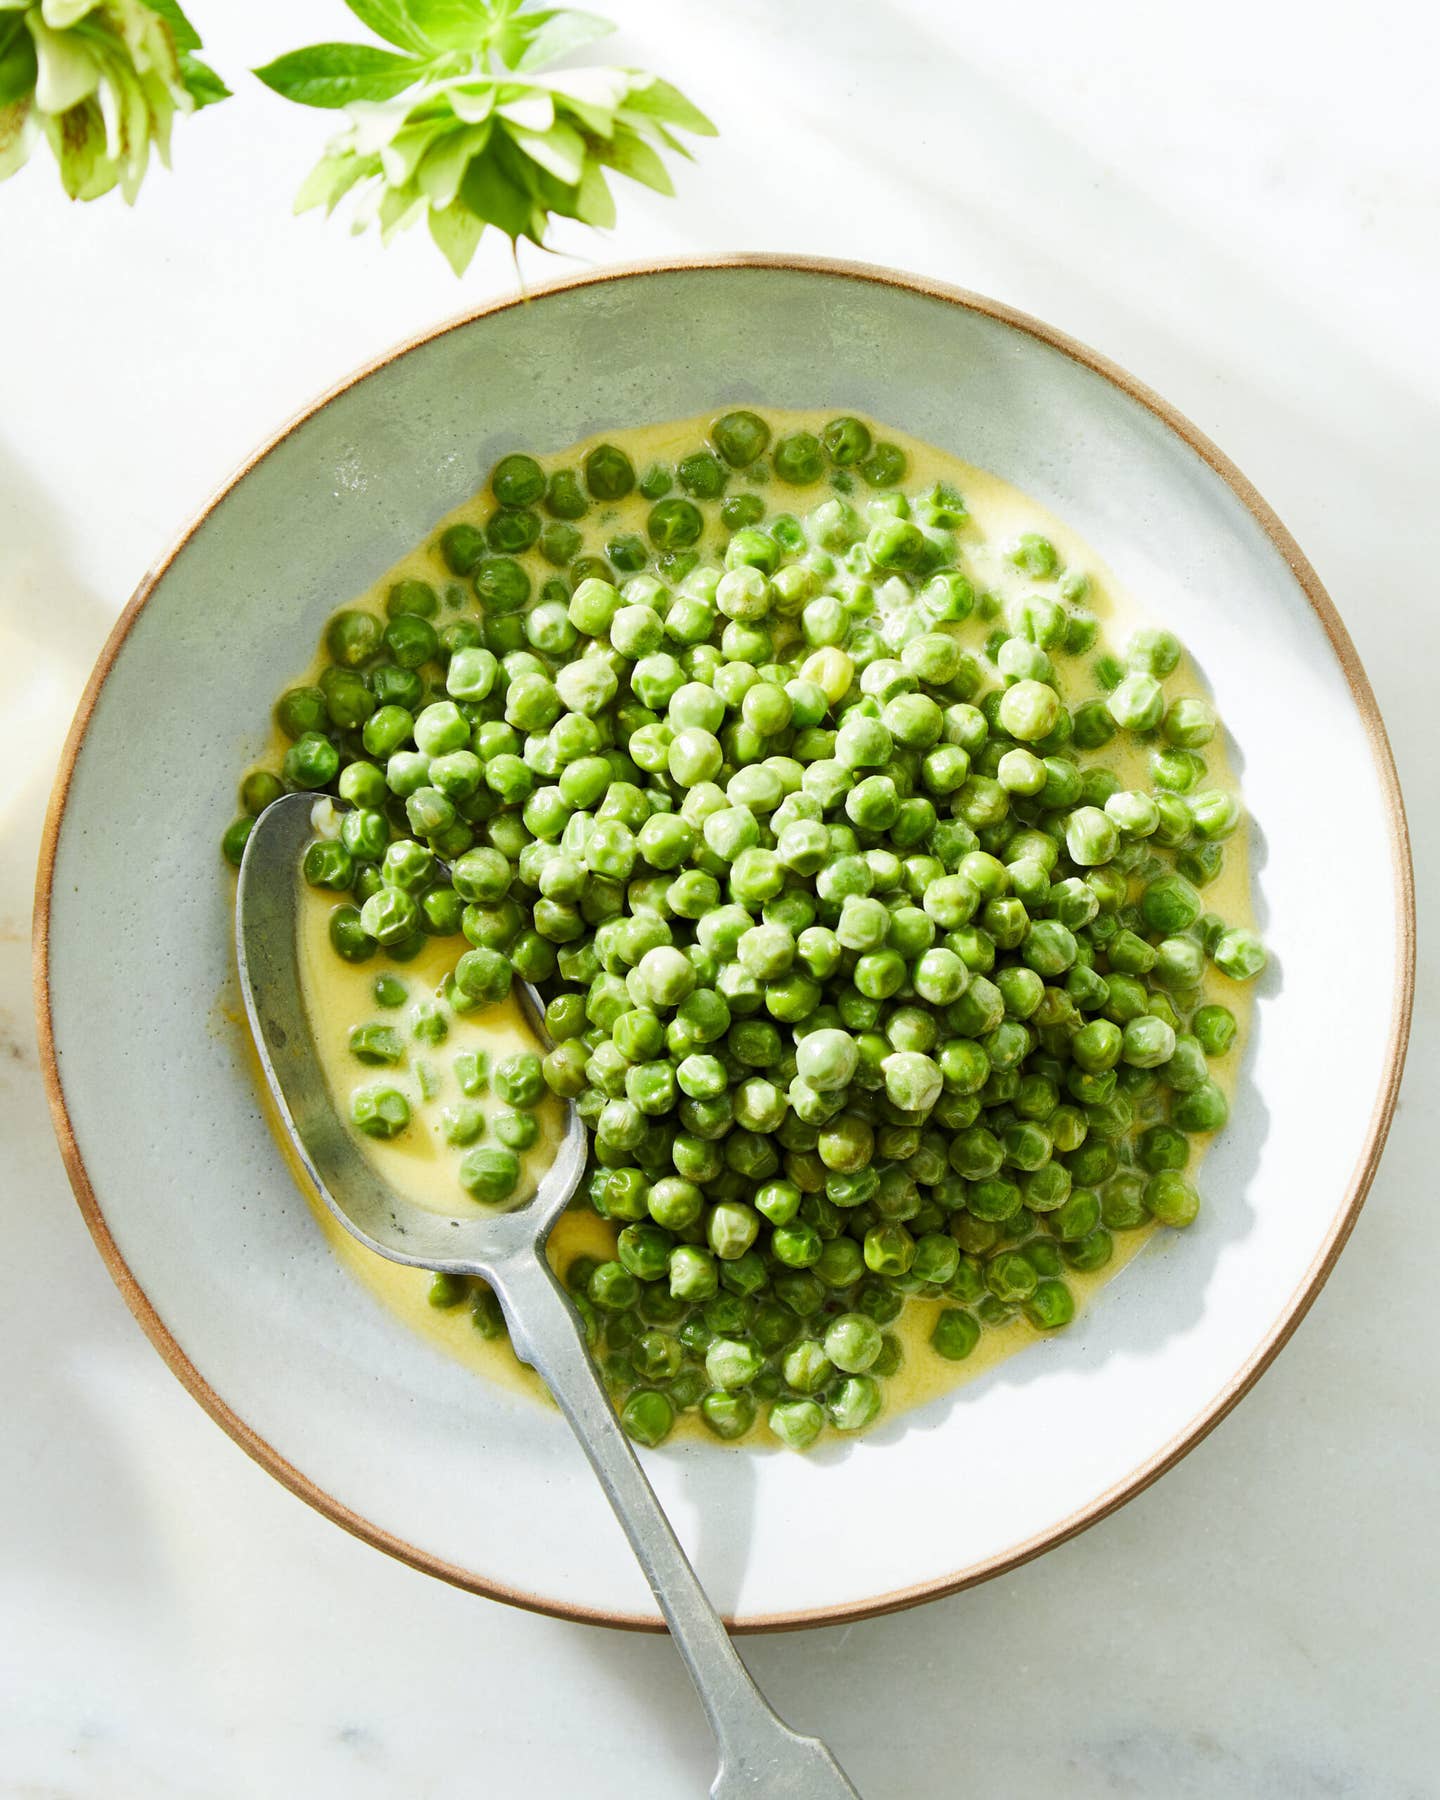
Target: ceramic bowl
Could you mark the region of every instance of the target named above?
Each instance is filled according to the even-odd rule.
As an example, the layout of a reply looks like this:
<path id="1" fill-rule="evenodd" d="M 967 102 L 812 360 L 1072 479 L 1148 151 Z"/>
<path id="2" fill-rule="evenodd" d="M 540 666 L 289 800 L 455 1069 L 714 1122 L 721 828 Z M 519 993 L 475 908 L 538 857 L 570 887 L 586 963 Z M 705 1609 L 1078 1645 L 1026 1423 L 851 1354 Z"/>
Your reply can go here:
<path id="1" fill-rule="evenodd" d="M 416 1566 L 485 1594 L 576 1618 L 645 1628 L 658 1622 L 648 1591 L 560 1415 L 489 1385 L 406 1332 L 336 1262 L 273 1144 L 221 993 L 230 961 L 230 884 L 215 846 L 276 691 L 310 658 L 321 624 L 477 487 L 494 456 L 519 444 L 549 451 L 602 429 L 750 403 L 863 411 L 995 471 L 1068 521 L 1193 651 L 1229 728 L 1254 827 L 1256 909 L 1272 952 L 1232 1123 L 1205 1165 L 1206 1210 L 1190 1232 L 1160 1235 L 1069 1331 L 865 1438 L 807 1458 L 684 1443 L 645 1460 L 717 1604 L 743 1628 L 851 1619 L 952 1590 L 1013 1565 L 1101 1518 L 1176 1461 L 1243 1395 L 1292 1331 L 1334 1262 L 1372 1176 L 1394 1103 L 1408 1020 L 1414 924 L 1403 813 L 1383 726 L 1349 638 L 1301 552 L 1248 483 L 1195 429 L 1126 374 L 1048 328 L 987 301 L 884 270 L 732 258 L 600 274 L 490 307 L 414 341 L 354 376 L 284 429 L 195 520 L 132 601 L 98 663 L 64 754 L 42 860 L 37 947 L 40 1026 L 55 1119 L 73 1183 L 95 1239 L 144 1328 L 193 1395 L 267 1469 L 336 1522 Z M 1342 819 L 1344 878 L 1326 874 Z"/>

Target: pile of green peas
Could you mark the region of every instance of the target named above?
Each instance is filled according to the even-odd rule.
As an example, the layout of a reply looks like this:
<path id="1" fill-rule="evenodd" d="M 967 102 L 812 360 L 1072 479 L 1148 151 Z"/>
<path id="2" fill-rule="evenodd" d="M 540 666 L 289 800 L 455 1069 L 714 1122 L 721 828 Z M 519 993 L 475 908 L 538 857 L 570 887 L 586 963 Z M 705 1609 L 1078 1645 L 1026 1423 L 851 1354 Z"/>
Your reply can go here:
<path id="1" fill-rule="evenodd" d="M 506 455 L 491 472 L 489 517 L 445 529 L 437 546 L 452 582 L 398 581 L 381 616 L 349 608 L 330 621 L 320 679 L 282 695 L 283 768 L 248 774 L 224 852 L 237 862 L 254 815 L 288 788 L 336 793 L 349 809 L 305 854 L 304 878 L 336 896 L 329 938 L 346 961 L 408 960 L 434 935 L 458 941 L 436 1006 L 461 1014 L 505 998 L 515 972 L 541 989 L 551 1047 L 523 1073 L 530 1107 L 544 1085 L 576 1106 L 593 1135 L 586 1203 L 618 1229 L 612 1259 L 578 1258 L 563 1272 L 630 1433 L 655 1445 L 692 1409 L 719 1438 L 741 1438 L 759 1418 L 789 1448 L 871 1423 L 903 1352 L 890 1327 L 912 1295 L 940 1302 L 929 1344 L 956 1362 L 1017 1314 L 1050 1331 L 1074 1315 L 1068 1272 L 1103 1268 L 1118 1232 L 1194 1220 L 1193 1140 L 1225 1125 L 1228 1103 L 1209 1066 L 1236 1038 L 1234 1013 L 1204 995 L 1210 972 L 1248 982 L 1266 962 L 1256 935 L 1207 911 L 1203 896 L 1243 818 L 1235 795 L 1206 781 L 1215 714 L 1197 694 L 1167 692 L 1182 650 L 1168 630 L 1138 629 L 1118 655 L 1102 646 L 1085 578 L 1034 532 L 1007 548 L 1028 592 L 1004 604 L 966 574 L 967 508 L 948 483 L 906 493 L 907 455 L 855 417 L 781 434 L 748 409 L 721 416 L 688 455 L 641 470 L 613 443 L 549 472 L 527 454 Z M 460 1179 L 477 1200 L 509 1200 L 520 1172 L 507 1146 L 467 1153 Z M 382 1136 L 408 1128 L 407 1102 L 373 1094 L 355 1123 Z M 1148 782 L 1126 789 L 1102 760 L 1113 739 L 1144 750 Z M 439 1279 L 436 1304 L 471 1302 L 481 1330 L 500 1330 L 492 1296 Z"/>

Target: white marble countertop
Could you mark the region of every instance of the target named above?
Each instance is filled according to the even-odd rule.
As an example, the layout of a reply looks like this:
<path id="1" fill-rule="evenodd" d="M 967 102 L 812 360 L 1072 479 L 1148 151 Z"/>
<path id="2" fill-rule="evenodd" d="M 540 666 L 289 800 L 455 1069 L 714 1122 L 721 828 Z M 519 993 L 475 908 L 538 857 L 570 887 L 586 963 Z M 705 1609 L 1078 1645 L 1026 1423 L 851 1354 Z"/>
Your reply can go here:
<path id="1" fill-rule="evenodd" d="M 308 397 L 390 343 L 511 284 L 498 246 L 458 285 L 420 237 L 390 249 L 288 214 L 289 197 L 328 123 L 272 100 L 239 72 L 300 41 L 349 35 L 334 0 L 192 6 L 242 99 L 177 132 L 177 175 L 155 175 L 132 216 L 113 201 L 66 211 L 43 167 L 0 190 L 0 734 L 0 1188 L 7 1238 L 0 1264 L 0 1365 L 6 1370 L 0 1527 L 0 1795 L 55 1800 L 560 1794 L 667 1800 L 708 1786 L 711 1747 L 669 1645 L 536 1618 L 445 1588 L 350 1540 L 271 1482 L 187 1398 L 129 1318 L 72 1204 L 45 1113 L 30 1017 L 28 927 L 35 850 L 54 761 L 83 678 L 130 589 L 177 528 L 251 446 Z M 617 58 L 664 68 L 720 120 L 724 133 L 681 178 L 682 204 L 627 190 L 604 261 L 735 247 L 847 255 L 924 271 L 1036 312 L 1155 385 L 1237 459 L 1305 545 L 1353 633 L 1388 720 L 1411 810 L 1423 912 L 1440 874 L 1440 801 L 1433 752 L 1440 617 L 1433 590 L 1440 278 L 1440 119 L 1433 98 L 1434 19 L 1408 0 L 1376 0 L 1360 30 L 1348 5 L 1216 0 L 1203 14 L 1128 0 L 988 10 L 870 0 L 611 0 L 626 33 Z M 1440 998 L 1423 968 L 1408 1076 L 1386 1159 L 1349 1248 L 1298 1336 L 1240 1410 L 1163 1482 L 1077 1541 L 972 1593 L 861 1626 L 749 1642 L 745 1652 L 782 1711 L 828 1736 L 871 1799 L 1028 1791 L 1090 1796 L 1422 1797 L 1436 1793 L 1437 1397 L 1434 1126 L 1423 1098 L 1440 1077 Z"/>

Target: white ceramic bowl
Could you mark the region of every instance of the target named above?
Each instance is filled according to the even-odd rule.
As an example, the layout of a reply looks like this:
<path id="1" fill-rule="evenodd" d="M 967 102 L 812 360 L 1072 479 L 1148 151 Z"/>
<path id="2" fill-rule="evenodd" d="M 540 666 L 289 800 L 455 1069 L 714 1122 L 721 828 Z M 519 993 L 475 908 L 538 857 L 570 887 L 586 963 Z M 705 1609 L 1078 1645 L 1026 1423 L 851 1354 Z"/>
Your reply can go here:
<path id="1" fill-rule="evenodd" d="M 520 443 L 548 451 L 599 430 L 744 403 L 855 408 L 994 470 L 1070 522 L 1194 651 L 1232 733 L 1255 829 L 1256 905 L 1272 954 L 1232 1124 L 1206 1163 L 1207 1207 L 1191 1232 L 1162 1235 L 1070 1331 L 858 1442 L 806 1458 L 687 1444 L 646 1457 L 653 1478 L 717 1603 L 743 1628 L 854 1618 L 951 1590 L 1012 1565 L 1102 1517 L 1175 1461 L 1240 1398 L 1291 1332 L 1333 1263 L 1372 1176 L 1393 1107 L 1409 1016 L 1414 916 L 1403 814 L 1384 728 L 1348 637 L 1300 551 L 1242 476 L 1197 431 L 1122 372 L 1047 328 L 984 300 L 882 270 L 729 258 L 589 277 L 487 309 L 401 348 L 305 412 L 241 470 L 140 589 L 99 660 L 65 751 L 42 858 L 37 935 L 39 1021 L 55 1120 L 74 1187 L 98 1245 L 142 1325 L 197 1400 L 272 1473 L 337 1522 L 421 1568 L 490 1595 L 578 1618 L 643 1627 L 658 1623 L 649 1594 L 562 1419 L 452 1365 L 378 1307 L 332 1257 L 268 1135 L 234 1030 L 217 1021 L 229 955 L 230 893 L 215 843 L 275 692 L 309 659 L 322 621 L 474 489 L 495 455 Z"/>

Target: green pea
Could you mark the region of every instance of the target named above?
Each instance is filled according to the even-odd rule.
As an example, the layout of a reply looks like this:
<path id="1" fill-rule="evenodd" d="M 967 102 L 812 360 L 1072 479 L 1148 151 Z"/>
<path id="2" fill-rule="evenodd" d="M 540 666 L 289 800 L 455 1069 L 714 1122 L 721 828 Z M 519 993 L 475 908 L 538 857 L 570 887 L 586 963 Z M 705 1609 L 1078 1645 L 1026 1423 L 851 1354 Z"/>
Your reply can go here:
<path id="1" fill-rule="evenodd" d="M 636 483 L 635 469 L 630 459 L 619 447 L 608 444 L 601 444 L 587 454 L 584 463 L 585 485 L 592 498 L 602 501 L 620 500 L 632 491 Z"/>
<path id="2" fill-rule="evenodd" d="M 355 609 L 346 609 L 334 615 L 326 629 L 325 640 L 326 651 L 334 663 L 346 669 L 360 669 L 380 653 L 383 627 L 373 614 Z"/>
<path id="3" fill-rule="evenodd" d="M 875 443 L 869 453 L 859 463 L 859 471 L 869 485 L 878 488 L 891 488 L 903 480 L 908 470 L 908 458 L 896 444 L 884 441 Z"/>
<path id="4" fill-rule="evenodd" d="M 392 584 L 387 595 L 385 605 L 387 617 L 393 620 L 402 616 L 412 616 L 427 620 L 433 619 L 439 612 L 439 596 L 429 582 L 416 579 L 408 579 Z"/>
<path id="5" fill-rule="evenodd" d="M 490 550 L 501 556 L 517 556 L 532 548 L 542 536 L 542 523 L 537 513 L 527 510 L 497 512 L 488 519 L 485 526 L 486 542 Z"/>
<path id="6" fill-rule="evenodd" d="M 829 1324 L 824 1341 L 824 1354 L 831 1364 L 843 1373 L 853 1375 L 865 1373 L 875 1363 L 882 1349 L 882 1336 L 879 1326 L 863 1313 L 853 1312 L 840 1315 Z"/>
<path id="7" fill-rule="evenodd" d="M 353 1124 L 366 1135 L 379 1139 L 393 1139 L 405 1131 L 410 1123 L 410 1107 L 403 1094 L 392 1086 L 356 1090 L 351 1099 L 350 1114 Z"/>
<path id="8" fill-rule="evenodd" d="M 726 528 L 732 531 L 757 524 L 764 518 L 765 509 L 763 500 L 756 494 L 742 494 L 729 497 L 723 503 L 721 509 L 721 519 Z"/>
<path id="9" fill-rule="evenodd" d="M 395 1064 L 401 1061 L 405 1054 L 403 1041 L 398 1031 L 392 1027 L 376 1024 L 353 1027 L 348 1036 L 348 1046 L 351 1054 L 358 1060 L 367 1064 Z"/>
<path id="10" fill-rule="evenodd" d="M 512 556 L 496 555 L 489 557 L 479 565 L 474 577 L 474 590 L 483 613 L 496 619 L 520 611 L 530 599 L 533 586 L 530 575 Z"/>
<path id="11" fill-rule="evenodd" d="M 439 1271 L 433 1276 L 427 1296 L 430 1306 L 443 1310 L 452 1309 L 464 1303 L 468 1296 L 468 1285 L 463 1277 Z"/>
<path id="12" fill-rule="evenodd" d="M 1255 934 L 1243 928 L 1234 928 L 1223 932 L 1211 953 L 1217 968 L 1234 981 L 1243 982 L 1255 979 L 1266 966 L 1267 954 L 1262 943 Z"/>
<path id="13" fill-rule="evenodd" d="M 862 462 L 871 451 L 872 435 L 868 427 L 860 420 L 851 416 L 840 416 L 829 421 L 820 433 L 820 442 L 830 461 L 838 467 L 848 467 Z"/>
<path id="14" fill-rule="evenodd" d="M 372 984 L 372 995 L 377 1004 L 388 1009 L 397 1009 L 405 1004 L 409 994 L 409 990 L 404 982 L 389 972 L 385 972 L 376 976 Z"/>
<path id="15" fill-rule="evenodd" d="M 497 501 L 505 508 L 519 508 L 532 506 L 540 500 L 546 489 L 546 478 L 538 462 L 528 455 L 513 453 L 502 458 L 492 469 L 490 479 L 491 489 Z"/>
<path id="16" fill-rule="evenodd" d="M 1238 1028 L 1234 1014 L 1225 1005 L 1209 1004 L 1197 1010 L 1191 1022 L 1191 1028 L 1207 1057 L 1217 1057 L 1225 1054 L 1235 1041 Z"/>
<path id="17" fill-rule="evenodd" d="M 360 909 L 352 905 L 343 905 L 332 909 L 327 926 L 328 936 L 332 947 L 342 960 L 354 964 L 368 960 L 375 953 L 376 943 L 365 930 L 361 921 Z"/>
<path id="18" fill-rule="evenodd" d="M 825 455 L 820 439 L 807 431 L 797 431 L 786 435 L 777 440 L 772 456 L 772 465 L 778 478 L 790 486 L 811 486 L 823 477 L 825 466 Z"/>
<path id="19" fill-rule="evenodd" d="M 710 430 L 711 440 L 725 461 L 733 468 L 749 467 L 764 453 L 770 442 L 770 428 L 760 416 L 751 411 L 741 410 L 724 414 L 714 421 Z"/>
<path id="20" fill-rule="evenodd" d="M 562 521 L 551 521 L 541 529 L 538 539 L 540 551 L 545 560 L 558 568 L 564 568 L 575 560 L 583 546 L 583 536 L 574 527 Z"/>
<path id="21" fill-rule="evenodd" d="M 1174 1125 L 1184 1132 L 1206 1133 L 1222 1129 L 1228 1120 L 1229 1106 L 1223 1091 L 1216 1083 L 1207 1079 L 1191 1092 L 1183 1094 L 1172 1107 L 1171 1116 Z"/>
<path id="22" fill-rule="evenodd" d="M 226 829 L 222 836 L 221 843 L 222 854 L 229 863 L 238 868 L 242 860 L 245 847 L 256 821 L 253 816 L 247 815 L 235 819 Z"/>
<path id="23" fill-rule="evenodd" d="M 484 533 L 466 522 L 446 528 L 439 541 L 440 553 L 451 574 L 461 577 L 469 577 L 485 553 Z"/>
<path id="24" fill-rule="evenodd" d="M 1199 1196 L 1193 1185 L 1177 1171 L 1162 1171 L 1153 1175 L 1144 1187 L 1143 1202 L 1146 1210 L 1160 1223 L 1178 1228 L 1186 1227 L 1194 1221 L 1199 1209 Z"/>
<path id="25" fill-rule="evenodd" d="M 1031 1324 L 1041 1330 L 1052 1330 L 1061 1328 L 1073 1319 L 1075 1307 L 1073 1295 L 1063 1281 L 1058 1279 L 1044 1279 L 1038 1282 L 1034 1292 L 1024 1306 L 1024 1311 Z"/>
<path id="26" fill-rule="evenodd" d="M 1106 705 L 1112 719 L 1120 728 L 1138 732 L 1153 729 L 1159 722 L 1164 710 L 1164 697 L 1159 682 L 1148 673 L 1132 673 L 1124 678 L 1109 695 Z"/>
<path id="27" fill-rule="evenodd" d="M 384 647 L 395 663 L 402 669 L 416 671 L 439 656 L 439 636 L 427 618 L 411 613 L 399 613 L 385 626 L 383 636 Z"/>
<path id="28" fill-rule="evenodd" d="M 1162 731 L 1167 742 L 1179 748 L 1193 750 L 1203 748 L 1214 736 L 1216 721 L 1213 711 L 1203 700 L 1195 697 L 1181 697 L 1172 701 L 1166 709 L 1162 723 Z"/>
<path id="29" fill-rule="evenodd" d="M 949 1361 L 962 1361 L 972 1353 L 981 1336 L 981 1327 L 973 1314 L 959 1307 L 947 1307 L 940 1312 L 932 1329 L 929 1342 L 936 1353 Z"/>
<path id="30" fill-rule="evenodd" d="M 871 1376 L 862 1374 L 849 1376 L 829 1396 L 826 1409 L 831 1423 L 837 1430 L 848 1432 L 862 1429 L 876 1418 L 883 1407 L 883 1398 L 878 1382 Z"/>
<path id="31" fill-rule="evenodd" d="M 588 509 L 588 502 L 575 472 L 567 468 L 552 472 L 546 483 L 544 502 L 545 509 L 553 518 L 569 521 L 582 517 Z"/>
<path id="32" fill-rule="evenodd" d="M 651 509 L 647 521 L 647 532 L 652 543 L 662 550 L 683 549 L 697 542 L 702 534 L 705 522 L 699 509 L 692 501 L 682 498 L 663 499 Z"/>
<path id="33" fill-rule="evenodd" d="M 630 1437 L 646 1447 L 656 1447 L 667 1438 L 673 1428 L 675 1409 L 671 1398 L 656 1389 L 639 1389 L 628 1398 L 621 1410 L 620 1417 L 622 1426 Z"/>
<path id="34" fill-rule="evenodd" d="M 749 1386 L 761 1372 L 763 1360 L 755 1346 L 744 1339 L 716 1337 L 707 1348 L 704 1357 L 706 1374 L 714 1387 L 728 1394 Z"/>
<path id="35" fill-rule="evenodd" d="M 340 755 L 329 739 L 317 732 L 306 731 L 285 752 L 283 767 L 284 780 L 293 788 L 313 791 L 328 786 L 339 772 Z"/>
<path id="36" fill-rule="evenodd" d="M 767 1421 L 770 1430 L 786 1447 L 798 1451 L 809 1447 L 824 1428 L 825 1414 L 820 1403 L 810 1399 L 778 1400 L 769 1410 Z"/>

